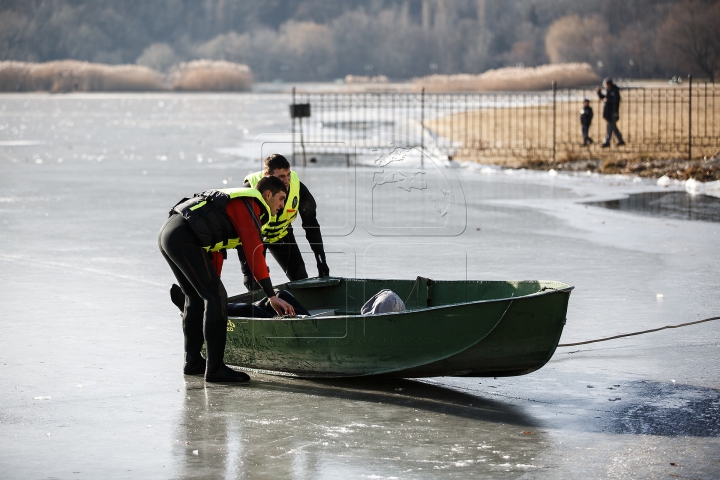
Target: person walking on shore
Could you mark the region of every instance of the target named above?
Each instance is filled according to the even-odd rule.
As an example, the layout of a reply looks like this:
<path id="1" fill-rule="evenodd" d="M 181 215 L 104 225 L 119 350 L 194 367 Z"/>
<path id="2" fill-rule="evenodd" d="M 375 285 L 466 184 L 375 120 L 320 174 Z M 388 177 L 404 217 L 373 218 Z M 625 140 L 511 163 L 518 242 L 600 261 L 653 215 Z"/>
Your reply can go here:
<path id="1" fill-rule="evenodd" d="M 589 99 L 585 98 L 583 102 L 583 107 L 580 111 L 580 120 L 583 139 L 583 147 L 593 143 L 593 139 L 589 137 L 589 131 L 592 121 L 594 115 Z"/>
<path id="2" fill-rule="evenodd" d="M 617 126 L 617 122 L 619 119 L 619 109 L 621 98 L 619 89 L 609 77 L 604 80 L 605 94 L 602 93 L 602 89 L 599 87 L 595 88 L 599 98 L 604 101 L 603 116 L 607 123 L 606 136 L 601 148 L 606 148 L 610 146 L 610 141 L 613 134 L 615 135 L 617 142 L 617 146 L 625 145 L 622 135 Z"/>
<path id="3" fill-rule="evenodd" d="M 283 209 L 287 193 L 282 181 L 274 177 L 267 177 L 260 180 L 254 188 L 242 188 L 210 190 L 182 200 L 173 207 L 167 220 L 160 230 L 158 241 L 160 251 L 172 270 L 185 296 L 184 309 L 182 314 L 185 349 L 184 374 L 205 374 L 205 382 L 247 382 L 250 378 L 246 373 L 235 371 L 224 364 L 224 353 L 226 344 L 228 308 L 227 292 L 212 262 L 211 252 L 234 248 L 242 248 L 253 276 L 263 290 L 272 308 L 280 315 L 295 315 L 294 308 L 275 294 L 263 253 L 261 231 L 262 225 Z M 201 355 L 202 343 L 206 344 L 206 360 Z"/>

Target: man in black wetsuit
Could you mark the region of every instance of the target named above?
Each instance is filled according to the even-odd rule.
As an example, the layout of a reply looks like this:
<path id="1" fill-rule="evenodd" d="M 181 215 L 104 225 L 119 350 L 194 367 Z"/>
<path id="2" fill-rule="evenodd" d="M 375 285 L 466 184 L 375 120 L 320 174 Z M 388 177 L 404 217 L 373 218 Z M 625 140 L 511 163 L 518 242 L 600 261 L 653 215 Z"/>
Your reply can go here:
<path id="1" fill-rule="evenodd" d="M 281 179 L 288 190 L 288 196 L 284 208 L 263 227 L 264 246 L 273 256 L 291 281 L 308 278 L 305 264 L 293 233 L 292 222 L 300 215 L 307 239 L 315 255 L 319 277 L 329 276 L 329 269 L 326 260 L 321 232 L 316 213 L 317 205 L 314 198 L 308 189 L 300 180 L 296 172 L 291 170 L 289 161 L 282 155 L 274 154 L 266 158 L 264 162 L 265 166 L 263 171 L 248 175 L 245 179 L 245 186 L 253 186 L 264 177 L 272 176 Z M 238 249 L 244 278 L 244 283 L 248 290 L 254 290 L 259 288 L 242 257 L 241 253 Z"/>
<path id="2" fill-rule="evenodd" d="M 204 374 L 206 382 L 244 382 L 250 379 L 246 374 L 229 368 L 223 361 L 226 342 L 228 307 L 227 293 L 208 252 L 216 252 L 230 248 L 238 248 L 244 250 L 251 272 L 266 294 L 268 304 L 280 315 L 296 315 L 293 306 L 276 295 L 262 251 L 261 226 L 283 209 L 287 191 L 281 180 L 271 177 L 263 179 L 253 188 L 210 190 L 182 200 L 170 211 L 170 216 L 160 230 L 158 242 L 162 254 L 173 272 L 183 293 L 183 331 L 185 339 L 185 364 L 183 370 L 185 374 Z M 204 342 L 206 344 L 207 360 L 200 353 Z"/>

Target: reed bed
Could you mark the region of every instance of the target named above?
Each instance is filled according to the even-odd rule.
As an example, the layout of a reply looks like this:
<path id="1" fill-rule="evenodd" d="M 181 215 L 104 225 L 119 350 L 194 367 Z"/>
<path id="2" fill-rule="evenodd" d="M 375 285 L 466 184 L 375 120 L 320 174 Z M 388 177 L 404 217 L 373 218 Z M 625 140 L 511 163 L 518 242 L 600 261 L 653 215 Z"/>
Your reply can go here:
<path id="1" fill-rule="evenodd" d="M 245 91 L 250 90 L 253 79 L 250 68 L 246 65 L 224 61 L 197 60 L 183 63 L 171 69 L 169 78 L 174 90 L 183 91 Z"/>
<path id="2" fill-rule="evenodd" d="M 250 89 L 252 84 L 252 73 L 246 65 L 222 61 L 199 60 L 178 65 L 166 76 L 150 68 L 137 65 L 110 65 L 69 60 L 35 63 L 12 61 L 0 61 L 0 91 L 11 92 L 45 91 L 56 93 L 79 91 L 79 92 L 165 91 L 169 90 L 190 91 L 245 91 Z"/>
<path id="3" fill-rule="evenodd" d="M 161 74 L 149 68 L 136 65 L 109 65 L 69 60 L 41 63 L 34 63 L 11 61 L 0 62 L 0 91 L 37 91 L 64 92 L 79 91 L 83 92 L 102 91 L 154 91 L 167 89 Z"/>
<path id="4" fill-rule="evenodd" d="M 527 91 L 546 90 L 550 88 L 552 81 L 565 88 L 598 84 L 600 79 L 588 63 L 565 63 L 539 66 L 535 67 L 510 67 L 492 70 L 476 75 L 467 74 L 447 75 L 434 75 L 412 79 L 417 88 L 424 87 L 426 92 L 473 92 L 496 91 Z"/>
<path id="5" fill-rule="evenodd" d="M 346 75 L 344 79 L 345 84 L 385 84 L 389 83 L 388 77 L 384 75 L 372 76 Z"/>

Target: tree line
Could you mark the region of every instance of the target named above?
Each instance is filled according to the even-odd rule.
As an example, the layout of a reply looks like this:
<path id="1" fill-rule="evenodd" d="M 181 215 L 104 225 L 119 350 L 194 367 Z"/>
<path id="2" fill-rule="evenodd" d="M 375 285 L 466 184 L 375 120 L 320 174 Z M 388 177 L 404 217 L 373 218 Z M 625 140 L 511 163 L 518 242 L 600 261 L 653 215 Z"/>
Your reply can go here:
<path id="1" fill-rule="evenodd" d="M 713 79 L 720 69 L 720 0 L 441 0 L 357 0 L 350 2 L 318 0 L 154 0 L 150 2 L 143 0 L 0 0 L 0 59 L 40 62 L 62 59 L 73 59 L 111 64 L 135 63 L 163 71 L 180 62 L 203 58 L 248 64 L 259 81 L 327 81 L 347 75 L 382 76 L 400 80 L 433 74 L 476 73 L 505 66 L 525 66 L 578 61 L 590 63 L 600 76 L 639 78 L 666 77 L 693 72 L 698 76 Z"/>

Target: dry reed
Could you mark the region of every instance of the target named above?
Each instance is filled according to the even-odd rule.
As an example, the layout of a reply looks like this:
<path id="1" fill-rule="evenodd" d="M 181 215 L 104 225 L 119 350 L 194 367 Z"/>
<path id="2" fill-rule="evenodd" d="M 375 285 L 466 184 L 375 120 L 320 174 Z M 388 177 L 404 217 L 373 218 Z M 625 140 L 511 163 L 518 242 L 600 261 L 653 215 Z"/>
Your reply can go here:
<path id="1" fill-rule="evenodd" d="M 97 64 L 72 60 L 64 60 L 42 63 L 33 63 L 13 61 L 6 61 L 0 62 L 0 91 L 38 91 L 63 92 L 80 91 L 84 92 L 101 91 L 154 91 L 166 89 L 161 74 L 149 68 L 136 65 L 113 65 Z"/>
<path id="2" fill-rule="evenodd" d="M 546 65 L 535 67 L 510 67 L 492 70 L 476 75 L 467 74 L 447 75 L 434 75 L 413 79 L 413 83 L 420 87 L 424 87 L 427 92 L 520 91 L 545 90 L 550 89 L 552 81 L 556 81 L 559 86 L 566 88 L 596 84 L 601 80 L 588 63 L 567 63 L 561 64 Z"/>
<path id="3" fill-rule="evenodd" d="M 366 84 L 370 83 L 375 84 L 384 84 L 389 83 L 388 77 L 384 75 L 371 76 L 346 75 L 344 80 L 346 84 Z"/>
<path id="4" fill-rule="evenodd" d="M 83 92 L 116 91 L 162 91 L 171 89 L 185 91 L 244 91 L 250 89 L 252 82 L 251 70 L 245 65 L 222 61 L 198 60 L 181 64 L 173 68 L 167 77 L 150 68 L 137 65 L 110 65 L 68 60 L 41 63 L 34 63 L 14 61 L 0 61 L 0 91 L 46 91 L 55 93 L 76 91 Z"/>
<path id="5" fill-rule="evenodd" d="M 186 91 L 245 91 L 250 90 L 253 80 L 250 68 L 246 65 L 224 61 L 197 60 L 183 63 L 171 69 L 170 78 L 173 90 Z"/>

